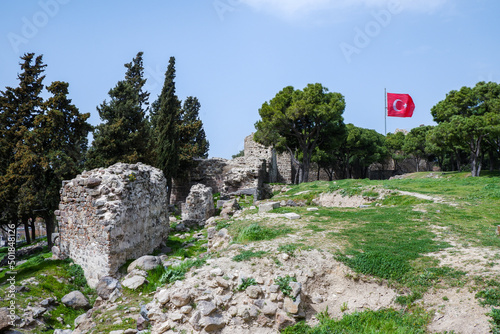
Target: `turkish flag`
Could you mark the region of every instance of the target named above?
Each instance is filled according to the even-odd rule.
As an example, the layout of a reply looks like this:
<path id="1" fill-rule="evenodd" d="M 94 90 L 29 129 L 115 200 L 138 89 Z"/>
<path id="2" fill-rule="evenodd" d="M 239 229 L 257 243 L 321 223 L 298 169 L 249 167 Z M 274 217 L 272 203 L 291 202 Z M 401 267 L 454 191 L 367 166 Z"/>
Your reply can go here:
<path id="1" fill-rule="evenodd" d="M 387 93 L 387 116 L 396 117 L 412 117 L 415 106 L 413 101 L 410 95 L 406 94 L 401 94 Z"/>

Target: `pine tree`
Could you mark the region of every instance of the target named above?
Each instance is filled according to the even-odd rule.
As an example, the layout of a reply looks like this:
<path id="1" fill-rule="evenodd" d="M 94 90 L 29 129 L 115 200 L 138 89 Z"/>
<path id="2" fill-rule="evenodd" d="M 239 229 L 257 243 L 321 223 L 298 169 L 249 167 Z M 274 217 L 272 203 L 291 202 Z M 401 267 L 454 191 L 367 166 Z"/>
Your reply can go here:
<path id="1" fill-rule="evenodd" d="M 179 171 L 187 171 L 192 166 L 193 158 L 208 158 L 209 143 L 206 138 L 205 132 L 203 128 L 203 124 L 199 117 L 199 112 L 201 105 L 196 97 L 189 96 L 184 102 L 181 112 L 181 119 L 178 125 L 179 131 Z"/>
<path id="2" fill-rule="evenodd" d="M 178 151 L 179 145 L 179 132 L 178 125 L 180 122 L 180 114 L 181 104 L 175 93 L 175 58 L 170 56 L 169 64 L 165 76 L 164 86 L 158 99 L 155 103 L 157 107 L 152 118 L 154 129 L 154 143 L 156 159 L 156 166 L 162 170 L 167 180 L 167 203 L 170 203 L 170 198 L 172 187 L 172 179 L 177 176 L 179 164 L 179 155 Z"/>
<path id="3" fill-rule="evenodd" d="M 97 109 L 103 123 L 97 126 L 94 133 L 94 140 L 88 155 L 86 164 L 87 168 L 106 167 L 117 162 L 135 163 L 140 161 L 145 163 L 150 162 L 147 147 L 149 134 L 147 117 L 146 116 L 149 94 L 142 89 L 147 81 L 143 77 L 144 71 L 142 57 L 143 53 L 139 52 L 131 62 L 124 65 L 127 69 L 124 80 L 119 81 L 115 87 L 109 91 L 110 101 L 104 101 Z"/>

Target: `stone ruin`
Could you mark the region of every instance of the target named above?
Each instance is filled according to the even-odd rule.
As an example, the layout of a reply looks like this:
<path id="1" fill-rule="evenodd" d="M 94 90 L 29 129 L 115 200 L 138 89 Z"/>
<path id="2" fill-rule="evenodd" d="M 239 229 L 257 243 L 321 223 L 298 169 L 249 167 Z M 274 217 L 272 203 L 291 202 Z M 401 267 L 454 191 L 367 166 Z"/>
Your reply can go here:
<path id="1" fill-rule="evenodd" d="M 192 187 L 184 205 L 182 207 L 182 222 L 188 226 L 192 226 L 203 225 L 205 221 L 214 215 L 215 211 L 213 199 L 212 189 L 211 188 L 201 184 L 197 184 Z"/>
<path id="2" fill-rule="evenodd" d="M 58 209 L 55 213 L 59 223 L 59 239 L 53 249 L 54 256 L 61 259 L 69 257 L 83 268 L 89 286 L 95 287 L 101 277 L 115 274 L 126 261 L 152 252 L 167 240 L 169 232 L 169 223 L 166 199 L 166 180 L 161 170 L 141 163 L 133 164 L 118 163 L 105 169 L 101 168 L 83 172 L 71 181 L 64 181 L 61 191 L 61 201 Z"/>
<path id="3" fill-rule="evenodd" d="M 253 133 L 245 138 L 244 145 L 244 156 L 230 160 L 221 158 L 201 159 L 196 159 L 194 168 L 190 170 L 187 178 L 175 181 L 172 192 L 172 203 L 181 203 L 185 201 L 189 193 L 192 186 L 196 184 L 202 184 L 212 188 L 213 192 L 228 196 L 247 195 L 253 195 L 256 200 L 265 199 L 268 195 L 263 183 L 271 182 L 292 183 L 295 172 L 291 164 L 290 156 L 286 153 L 277 155 L 272 149 L 256 143 L 253 139 Z"/>

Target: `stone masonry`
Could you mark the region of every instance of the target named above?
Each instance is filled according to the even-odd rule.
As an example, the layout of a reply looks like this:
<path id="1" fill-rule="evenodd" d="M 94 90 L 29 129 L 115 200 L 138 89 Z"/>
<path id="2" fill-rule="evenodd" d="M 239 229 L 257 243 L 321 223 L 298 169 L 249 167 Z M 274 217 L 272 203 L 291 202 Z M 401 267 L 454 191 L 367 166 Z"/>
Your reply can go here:
<path id="1" fill-rule="evenodd" d="M 166 179 L 160 170 L 141 163 L 133 164 L 118 163 L 106 169 L 102 168 L 84 172 L 72 180 L 63 182 L 59 210 L 55 212 L 58 220 L 60 233 L 59 240 L 53 251 L 54 255 L 59 258 L 69 257 L 82 267 L 89 285 L 94 288 L 101 277 L 114 275 L 127 260 L 134 259 L 151 252 L 166 241 L 169 231 L 169 225 L 166 198 Z"/>
<path id="2" fill-rule="evenodd" d="M 293 179 L 293 171 L 291 165 L 289 154 L 276 155 L 271 148 L 267 148 L 257 143 L 253 139 L 253 133 L 245 138 L 244 147 L 244 156 L 229 160 L 221 158 L 201 159 L 196 159 L 194 168 L 189 171 L 189 175 L 187 179 L 179 180 L 175 180 L 172 195 L 172 203 L 184 202 L 192 186 L 199 183 L 203 184 L 212 188 L 213 193 L 218 193 L 232 195 L 243 194 L 254 195 L 256 200 L 265 198 L 265 192 L 262 188 L 265 182 L 276 182 L 291 183 Z"/>

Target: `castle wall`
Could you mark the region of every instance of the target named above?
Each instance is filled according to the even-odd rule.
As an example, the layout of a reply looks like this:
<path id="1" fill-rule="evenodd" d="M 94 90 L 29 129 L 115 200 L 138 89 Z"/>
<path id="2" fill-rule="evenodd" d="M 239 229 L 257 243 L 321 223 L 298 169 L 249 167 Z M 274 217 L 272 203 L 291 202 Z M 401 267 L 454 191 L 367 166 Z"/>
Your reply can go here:
<path id="1" fill-rule="evenodd" d="M 69 257 L 83 268 L 89 285 L 94 288 L 101 276 L 114 275 L 125 262 L 150 253 L 168 239 L 169 227 L 166 198 L 166 179 L 160 170 L 144 164 L 129 164 L 119 163 L 104 169 L 96 169 L 85 172 L 70 181 L 64 181 L 61 191 L 61 201 L 58 209 L 55 213 L 59 223 L 59 240 L 54 250 L 54 254 L 61 258 Z"/>

